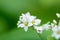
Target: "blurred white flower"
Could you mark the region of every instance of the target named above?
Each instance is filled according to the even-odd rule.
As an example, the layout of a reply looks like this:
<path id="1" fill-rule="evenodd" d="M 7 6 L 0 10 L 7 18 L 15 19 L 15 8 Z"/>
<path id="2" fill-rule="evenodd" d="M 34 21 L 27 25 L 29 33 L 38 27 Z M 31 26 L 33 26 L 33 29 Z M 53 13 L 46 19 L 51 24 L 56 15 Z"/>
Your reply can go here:
<path id="1" fill-rule="evenodd" d="M 30 21 L 32 25 L 34 28 L 35 30 L 36 28 L 41 22 L 41 20 L 40 19 L 36 19 L 36 17 L 32 16 L 31 15 L 31 20 Z"/>
<path id="2" fill-rule="evenodd" d="M 38 33 L 40 33 L 41 34 L 43 30 L 43 27 L 36 27 L 37 34 Z"/>
<path id="3" fill-rule="evenodd" d="M 51 29 L 50 28 L 50 24 L 49 23 L 51 22 L 46 22 L 48 23 L 44 24 L 41 26 L 40 27 L 36 26 L 35 28 L 37 31 L 37 33 L 42 33 L 44 29 L 45 30 Z"/>
<path id="4" fill-rule="evenodd" d="M 59 39 L 60 37 L 60 27 L 55 27 L 53 28 L 53 32 L 52 36 L 56 38 L 57 39 Z"/>
<path id="5" fill-rule="evenodd" d="M 60 14 L 58 13 L 56 13 L 56 15 L 59 19 L 60 18 Z"/>
<path id="6" fill-rule="evenodd" d="M 21 15 L 17 24 L 19 29 L 19 27 L 25 28 L 23 29 L 26 31 L 29 29 L 27 28 L 33 25 L 30 23 L 29 24 L 30 13 L 28 11 L 26 14 L 22 14 L 22 17 Z"/>
<path id="7" fill-rule="evenodd" d="M 32 24 L 35 25 L 39 25 L 41 21 L 40 19 L 34 19 L 33 21 L 32 19 Z"/>
<path id="8" fill-rule="evenodd" d="M 30 16 L 29 21 L 32 25 L 38 25 L 42 22 L 41 21 L 40 19 L 36 19 L 36 16 Z"/>
<path id="9" fill-rule="evenodd" d="M 31 16 L 29 12 L 25 13 L 27 14 L 21 14 L 23 15 L 19 17 L 19 20 L 17 24 L 19 29 L 19 27 L 25 28 L 24 29 L 26 32 L 28 29 L 28 27 L 34 26 L 40 24 L 41 20 L 37 19 L 36 20 L 36 16 Z"/>
<path id="10" fill-rule="evenodd" d="M 59 24 L 52 28 L 53 34 L 52 32 L 52 36 L 56 38 L 57 39 L 59 39 L 60 37 L 60 21 Z"/>
<path id="11" fill-rule="evenodd" d="M 57 24 L 57 21 L 55 20 L 52 21 L 54 22 L 52 23 Z"/>
<path id="12" fill-rule="evenodd" d="M 50 29 L 50 24 L 49 23 L 51 22 L 47 22 L 47 23 L 42 25 L 43 29 L 46 30 Z"/>
<path id="13" fill-rule="evenodd" d="M 57 26 L 56 23 L 57 25 L 57 21 L 55 20 L 53 20 L 53 24 L 52 22 L 50 26 L 52 28 Z"/>

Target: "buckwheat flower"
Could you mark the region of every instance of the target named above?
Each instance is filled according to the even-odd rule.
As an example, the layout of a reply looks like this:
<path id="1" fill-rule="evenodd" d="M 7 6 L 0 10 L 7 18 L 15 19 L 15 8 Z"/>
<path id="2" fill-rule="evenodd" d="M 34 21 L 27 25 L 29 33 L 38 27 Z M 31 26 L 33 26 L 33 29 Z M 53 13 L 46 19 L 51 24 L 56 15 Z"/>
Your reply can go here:
<path id="1" fill-rule="evenodd" d="M 22 12 L 22 14 L 19 18 L 19 20 L 17 24 L 19 29 L 19 27 L 25 28 L 24 29 L 26 32 L 28 29 L 28 27 L 39 25 L 41 21 L 40 19 L 36 19 L 36 16 L 31 16 L 29 12 L 28 12 L 24 14 Z"/>
<path id="2" fill-rule="evenodd" d="M 36 19 L 36 16 L 31 16 L 29 12 L 28 11 L 25 15 L 28 22 L 32 25 L 39 25 L 41 21 L 40 19 Z"/>
<path id="3" fill-rule="evenodd" d="M 58 13 L 56 13 L 56 15 L 59 19 L 60 18 L 60 14 Z"/>
<path id="4" fill-rule="evenodd" d="M 47 22 L 47 23 L 42 25 L 43 29 L 46 30 L 50 29 L 50 24 L 49 23 L 51 22 Z"/>
<path id="5" fill-rule="evenodd" d="M 56 26 L 52 28 L 53 34 L 51 35 L 57 39 L 59 39 L 60 37 L 60 21 L 59 24 Z"/>
<path id="6" fill-rule="evenodd" d="M 36 27 L 37 34 L 38 33 L 40 33 L 40 35 L 43 31 L 43 27 L 39 26 L 41 27 Z"/>
<path id="7" fill-rule="evenodd" d="M 60 27 L 55 27 L 53 28 L 53 32 L 52 36 L 56 38 L 57 39 L 59 39 L 60 37 Z"/>
<path id="8" fill-rule="evenodd" d="M 31 16 L 31 20 L 29 20 L 34 28 L 35 30 L 36 28 L 41 22 L 41 20 L 40 19 L 36 19 L 36 17 L 35 16 Z"/>
<path id="9" fill-rule="evenodd" d="M 42 22 L 41 21 L 40 19 L 36 19 L 36 16 L 31 16 L 29 22 L 31 22 L 33 26 L 34 25 L 38 25 Z"/>
<path id="10" fill-rule="evenodd" d="M 29 22 L 30 14 L 28 11 L 26 14 L 22 14 L 22 17 L 21 15 L 17 24 L 18 25 L 18 29 L 19 27 L 24 28 L 25 31 L 27 31 L 29 26 L 30 27 L 33 25 Z"/>
<path id="11" fill-rule="evenodd" d="M 36 18 L 36 16 L 29 16 L 28 18 L 28 22 L 34 27 L 35 27 L 41 23 L 41 20 Z"/>
<path id="12" fill-rule="evenodd" d="M 57 25 L 56 26 L 57 22 L 56 20 L 53 20 L 53 23 L 51 23 L 50 28 L 56 27 Z"/>

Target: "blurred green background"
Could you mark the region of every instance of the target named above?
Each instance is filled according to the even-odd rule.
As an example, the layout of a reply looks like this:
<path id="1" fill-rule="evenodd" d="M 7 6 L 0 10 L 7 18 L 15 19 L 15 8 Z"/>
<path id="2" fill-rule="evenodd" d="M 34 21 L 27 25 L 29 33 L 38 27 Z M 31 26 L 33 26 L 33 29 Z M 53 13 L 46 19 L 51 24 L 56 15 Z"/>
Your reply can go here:
<path id="1" fill-rule="evenodd" d="M 42 20 L 41 25 L 49 21 L 52 22 L 53 19 L 56 19 L 58 22 L 58 18 L 56 16 L 57 11 L 59 14 L 60 12 L 60 0 L 0 0 L 0 40 L 40 40 L 39 36 L 37 35 L 36 31 L 31 28 L 29 28 L 28 32 L 26 32 L 22 29 L 21 28 L 17 28 L 17 25 L 16 25 L 20 15 L 22 14 L 20 13 L 23 13 L 30 12 L 32 16 L 33 15 L 38 16 L 36 17 Z M 46 32 L 45 36 L 47 34 Z"/>

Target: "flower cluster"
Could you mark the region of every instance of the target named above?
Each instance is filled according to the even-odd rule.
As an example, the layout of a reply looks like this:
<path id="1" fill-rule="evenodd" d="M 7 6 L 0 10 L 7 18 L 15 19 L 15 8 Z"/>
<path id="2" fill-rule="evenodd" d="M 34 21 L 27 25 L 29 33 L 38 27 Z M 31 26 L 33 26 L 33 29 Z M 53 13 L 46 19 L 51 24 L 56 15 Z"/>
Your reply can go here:
<path id="1" fill-rule="evenodd" d="M 52 36 L 56 38 L 57 40 L 60 39 L 60 19 L 58 24 L 58 26 L 56 21 L 54 21 L 52 28 L 52 32 L 53 30 Z M 58 13 L 56 13 L 56 15 L 59 19 L 60 18 L 60 14 Z"/>
<path id="2" fill-rule="evenodd" d="M 43 32 L 43 30 L 49 30 L 50 29 L 52 30 L 52 37 L 55 37 L 56 39 L 59 39 L 60 38 L 60 20 L 59 20 L 59 23 L 57 23 L 57 21 L 56 20 L 53 20 L 53 22 L 52 23 L 48 22 L 40 26 L 37 26 L 40 25 L 41 22 L 41 19 L 37 19 L 36 16 L 32 16 L 32 15 L 31 16 L 29 12 L 26 13 L 24 14 L 23 12 L 22 15 L 19 17 L 19 20 L 18 22 L 17 25 L 19 29 L 21 27 L 21 28 L 24 28 L 24 29 L 26 32 L 28 31 L 28 27 L 33 27 L 37 31 L 37 33 L 40 33 L 40 34 Z M 56 13 L 56 15 L 57 17 L 60 18 L 60 14 L 59 13 Z M 57 25 L 58 24 L 58 25 Z"/>
<path id="3" fill-rule="evenodd" d="M 25 28 L 24 29 L 26 32 L 28 29 L 28 27 L 32 27 L 33 25 L 33 27 L 39 25 L 41 21 L 40 19 L 36 19 L 36 16 L 31 16 L 29 12 L 25 13 L 27 14 L 21 14 L 23 15 L 19 17 L 19 20 L 17 24 L 19 29 L 19 27 Z"/>

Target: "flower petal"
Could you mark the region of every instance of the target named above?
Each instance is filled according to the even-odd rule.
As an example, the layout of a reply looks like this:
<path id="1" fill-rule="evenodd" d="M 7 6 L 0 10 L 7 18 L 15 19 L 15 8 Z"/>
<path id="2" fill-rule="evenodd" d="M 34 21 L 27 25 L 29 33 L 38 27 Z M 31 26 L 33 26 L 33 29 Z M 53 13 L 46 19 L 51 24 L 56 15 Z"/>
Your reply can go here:
<path id="1" fill-rule="evenodd" d="M 33 25 L 34 29 L 37 29 L 38 26 L 34 25 L 34 27 Z"/>
<path id="2" fill-rule="evenodd" d="M 56 13 L 56 15 L 59 19 L 60 18 L 60 14 L 58 13 Z"/>
<path id="3" fill-rule="evenodd" d="M 31 16 L 30 15 L 29 22 L 33 22 L 31 21 L 36 19 L 36 16 Z"/>
<path id="4" fill-rule="evenodd" d="M 51 22 L 47 22 L 46 24 L 42 25 L 45 30 L 46 30 L 50 29 L 49 25 L 50 27 L 49 23 Z"/>
<path id="5" fill-rule="evenodd" d="M 27 33 L 28 30 L 28 27 L 24 27 L 24 29 Z"/>
<path id="6" fill-rule="evenodd" d="M 17 25 L 19 25 L 21 22 L 22 21 L 18 21 Z"/>
<path id="7" fill-rule="evenodd" d="M 22 27 L 22 28 L 26 25 L 22 24 L 21 24 L 17 26 L 19 27 L 17 28 Z"/>
<path id="8" fill-rule="evenodd" d="M 24 15 L 26 16 L 30 16 L 30 13 L 28 12 Z"/>
<path id="9" fill-rule="evenodd" d="M 33 25 L 32 23 L 28 23 L 28 25 L 29 27 Z"/>
<path id="10" fill-rule="evenodd" d="M 37 25 L 41 23 L 41 20 L 40 19 L 36 19 L 35 21 L 35 25 Z"/>

